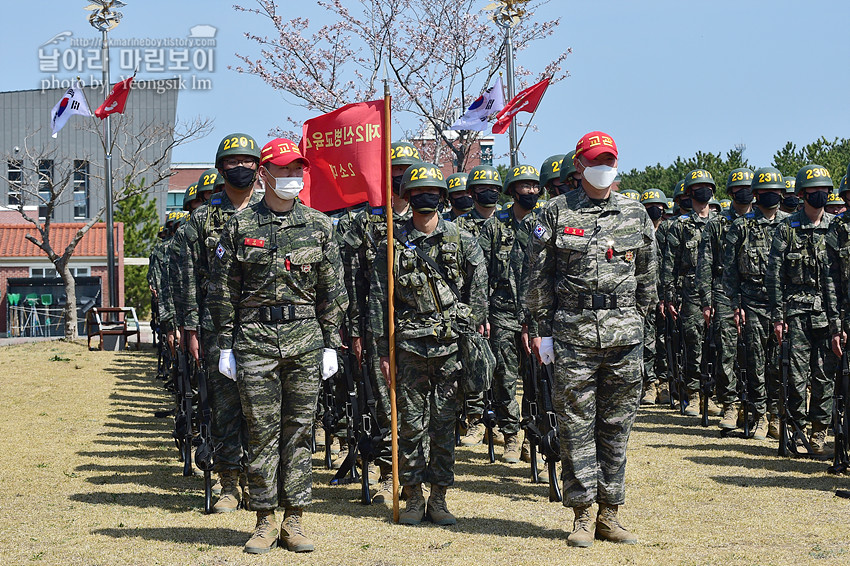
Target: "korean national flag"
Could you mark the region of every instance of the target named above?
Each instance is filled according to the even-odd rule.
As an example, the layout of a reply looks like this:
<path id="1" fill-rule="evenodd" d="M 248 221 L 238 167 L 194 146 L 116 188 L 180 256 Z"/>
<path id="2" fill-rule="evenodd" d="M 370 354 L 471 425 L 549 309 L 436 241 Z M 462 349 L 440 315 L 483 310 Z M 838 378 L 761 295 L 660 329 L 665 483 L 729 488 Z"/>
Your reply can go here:
<path id="1" fill-rule="evenodd" d="M 91 113 L 83 93 L 79 80 L 76 80 L 54 107 L 51 113 L 52 137 L 56 138 L 59 131 L 64 127 L 71 115 L 78 114 L 85 116 L 91 116 Z"/>
<path id="2" fill-rule="evenodd" d="M 501 77 L 497 77 L 495 83 L 489 88 L 477 99 L 473 103 L 464 115 L 449 128 L 451 130 L 464 130 L 485 131 L 489 126 L 488 121 L 490 117 L 503 109 L 505 105 L 502 82 Z"/>

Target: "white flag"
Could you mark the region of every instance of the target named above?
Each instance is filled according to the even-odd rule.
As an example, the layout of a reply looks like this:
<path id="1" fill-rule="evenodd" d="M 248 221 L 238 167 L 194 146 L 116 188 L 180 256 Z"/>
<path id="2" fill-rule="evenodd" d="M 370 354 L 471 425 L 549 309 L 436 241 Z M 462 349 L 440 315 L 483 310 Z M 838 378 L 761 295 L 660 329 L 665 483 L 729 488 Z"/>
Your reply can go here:
<path id="1" fill-rule="evenodd" d="M 76 80 L 70 88 L 66 91 L 61 99 L 53 108 L 51 114 L 52 131 L 53 131 L 52 137 L 56 138 L 59 131 L 64 127 L 71 115 L 78 114 L 85 116 L 92 116 L 78 80 Z"/>
<path id="2" fill-rule="evenodd" d="M 453 130 L 466 130 L 483 131 L 488 129 L 488 120 L 491 116 L 504 108 L 505 104 L 501 77 L 497 77 L 495 83 L 489 88 L 477 99 L 473 103 L 464 114 L 448 129 Z"/>

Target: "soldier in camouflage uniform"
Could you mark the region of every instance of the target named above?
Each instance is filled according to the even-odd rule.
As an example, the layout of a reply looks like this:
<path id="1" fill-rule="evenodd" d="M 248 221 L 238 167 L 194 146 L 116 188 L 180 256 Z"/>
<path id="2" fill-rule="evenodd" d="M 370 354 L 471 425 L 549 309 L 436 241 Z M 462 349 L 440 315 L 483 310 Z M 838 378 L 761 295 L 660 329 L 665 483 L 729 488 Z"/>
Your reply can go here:
<path id="1" fill-rule="evenodd" d="M 784 197 L 780 206 L 782 212 L 790 214 L 796 212 L 800 207 L 801 203 L 801 199 L 797 196 L 795 187 L 796 183 L 796 177 L 792 175 L 790 176 L 784 176 L 783 178 L 785 182 L 785 188 Z"/>
<path id="2" fill-rule="evenodd" d="M 544 199 L 550 196 L 554 197 L 563 192 L 567 192 L 567 187 L 560 177 L 561 166 L 566 154 L 557 154 L 549 157 L 544 161 L 540 168 L 540 193 Z"/>
<path id="3" fill-rule="evenodd" d="M 215 173 L 205 172 L 206 179 L 215 183 L 219 178 L 224 181 L 223 190 L 212 195 L 210 202 L 193 212 L 186 230 L 187 248 L 186 265 L 189 281 L 195 281 L 184 288 L 186 311 L 185 324 L 188 350 L 194 359 L 204 356 L 208 373 L 209 403 L 212 416 L 210 432 L 215 446 L 214 467 L 222 487 L 220 497 L 212 509 L 216 513 L 231 512 L 237 510 L 243 496 L 238 485 L 244 466 L 246 434 L 238 388 L 235 383 L 217 371 L 219 357 L 218 330 L 214 324 L 209 309 L 214 299 L 210 294 L 210 268 L 214 260 L 219 237 L 227 220 L 235 213 L 260 199 L 253 190 L 260 158 L 260 147 L 252 136 L 236 133 L 223 138 L 217 150 Z"/>
<path id="4" fill-rule="evenodd" d="M 643 396 L 641 400 L 641 404 L 649 405 L 669 403 L 669 396 L 668 383 L 666 377 L 666 353 L 665 328 L 663 315 L 659 315 L 660 302 L 647 311 L 644 321 L 643 385 Z M 652 224 L 656 240 L 656 265 L 660 264 L 660 256 L 662 244 L 659 234 L 659 228 L 662 223 L 663 213 L 667 206 L 667 200 L 663 192 L 659 189 L 649 189 L 641 195 L 640 201 L 646 210 Z M 661 359 L 665 362 L 663 366 L 658 366 Z"/>
<path id="5" fill-rule="evenodd" d="M 279 138 L 264 146 L 260 176 L 266 188 L 264 199 L 234 214 L 225 226 L 218 245 L 211 275 L 212 291 L 218 299 L 209 306 L 218 334 L 220 352 L 219 371 L 237 384 L 247 424 L 249 508 L 258 512 L 255 532 L 244 547 L 247 553 L 264 553 L 277 545 L 278 532 L 274 509 L 284 508 L 284 519 L 279 538 L 293 552 L 311 552 L 315 546 L 305 534 L 301 521 L 304 508 L 311 503 L 312 470 L 311 455 L 311 432 L 321 377 L 327 379 L 337 371 L 338 361 L 335 349 L 341 347 L 340 328 L 348 300 L 341 277 L 341 264 L 329 217 L 294 200 L 302 187 L 303 167 L 309 165 L 292 141 Z"/>
<path id="6" fill-rule="evenodd" d="M 655 239 L 651 222 L 642 205 L 611 191 L 617 164 L 617 148 L 612 138 L 601 132 L 590 132 L 578 141 L 574 163 L 582 178 L 582 187 L 552 201 L 540 214 L 529 245 L 530 268 L 526 304 L 532 318 L 529 332 L 535 352 L 543 364 L 555 363 L 554 401 L 560 430 L 564 505 L 574 509 L 575 521 L 567 544 L 582 547 L 590 546 L 595 536 L 615 542 L 633 544 L 638 540 L 621 525 L 617 517 L 618 506 L 624 503 L 626 446 L 638 406 L 642 382 L 643 316 L 657 304 Z M 593 502 L 600 503 L 595 524 L 590 514 Z"/>
<path id="7" fill-rule="evenodd" d="M 521 445 L 518 433 L 520 428 L 520 413 L 516 398 L 516 384 L 518 379 L 526 370 L 526 357 L 519 355 L 522 349 L 521 332 L 521 308 L 518 296 L 518 288 L 524 254 L 522 249 L 514 247 L 517 231 L 524 218 L 536 208 L 540 190 L 538 170 L 532 165 L 518 165 L 510 169 L 504 183 L 504 191 L 513 197 L 513 205 L 499 211 L 485 223 L 478 238 L 484 255 L 489 281 L 489 338 L 496 360 L 493 383 L 493 394 L 494 410 L 499 429 L 504 434 L 504 448 L 503 459 L 507 464 L 519 463 Z M 470 405 L 470 411 L 481 412 L 481 407 Z"/>
<path id="8" fill-rule="evenodd" d="M 474 201 L 467 186 L 468 174 L 463 172 L 459 172 L 448 176 L 446 180 L 448 189 L 448 199 L 451 206 L 450 210 L 445 212 L 443 216 L 445 220 L 453 221 L 457 218 L 465 215 L 474 209 Z"/>
<path id="9" fill-rule="evenodd" d="M 567 192 L 580 188 L 581 184 L 581 175 L 578 173 L 574 164 L 575 156 L 575 152 L 570 152 L 563 158 L 561 165 L 559 177 L 561 185 L 558 189 L 560 194 L 564 194 Z M 550 197 L 558 196 L 550 191 Z"/>
<path id="10" fill-rule="evenodd" d="M 485 222 L 494 215 L 502 188 L 502 180 L 497 168 L 487 165 L 480 165 L 470 171 L 467 178 L 467 188 L 471 194 L 475 205 L 471 211 L 455 220 L 460 227 L 477 237 Z"/>
<path id="11" fill-rule="evenodd" d="M 778 209 L 785 189 L 781 173 L 775 168 L 767 167 L 756 170 L 750 183 L 756 198 L 756 208 L 734 221 L 724 235 L 723 252 L 724 256 L 723 279 L 724 293 L 732 310 L 737 333 L 743 332 L 747 345 L 747 396 L 750 410 L 756 424 L 752 438 L 763 440 L 768 436 L 768 410 L 772 420 L 777 418 L 778 388 L 777 343 L 772 327 L 765 278 L 771 245 L 776 228 L 787 215 Z M 778 438 L 778 428 L 774 421 L 771 428 L 776 427 L 774 436 Z"/>
<path id="12" fill-rule="evenodd" d="M 829 193 L 827 204 L 825 207 L 825 212 L 838 216 L 842 215 L 846 210 L 846 205 L 838 190 L 834 190 Z M 839 183 L 839 188 L 845 184 L 845 179 L 844 175 Z"/>
<path id="13" fill-rule="evenodd" d="M 751 211 L 754 194 L 751 185 L 754 172 L 747 168 L 737 168 L 729 173 L 726 186 L 734 201 L 728 210 L 712 218 L 704 230 L 699 247 L 698 266 L 696 274 L 696 283 L 705 324 L 715 324 L 714 336 L 717 354 L 714 363 L 717 398 L 722 407 L 722 418 L 719 424 L 720 429 L 729 430 L 737 429 L 738 415 L 738 402 L 737 381 L 734 371 L 734 362 L 737 351 L 737 331 L 733 319 L 733 312 L 722 285 L 724 237 L 732 222 Z M 710 401 L 710 412 L 714 409 Z"/>
<path id="14" fill-rule="evenodd" d="M 827 428 L 832 416 L 833 377 L 837 362 L 830 347 L 830 338 L 840 330 L 836 293 L 827 255 L 827 235 L 834 218 L 823 210 L 833 185 L 829 171 L 823 166 L 812 164 L 803 167 L 796 176 L 796 192 L 804 198 L 804 208 L 792 214 L 781 222 L 775 231 L 765 277 L 775 335 L 780 343 L 785 332 L 789 333 L 791 348 L 790 380 L 786 410 L 789 419 L 801 430 L 805 430 L 807 419 L 812 425 L 810 444 L 814 454 L 824 454 Z M 807 412 L 806 407 L 807 385 L 812 389 Z M 801 450 L 801 440 L 797 438 L 797 452 Z"/>
<path id="15" fill-rule="evenodd" d="M 688 404 L 684 414 L 697 417 L 700 413 L 700 367 L 703 347 L 704 325 L 700 299 L 696 285 L 698 250 L 703 231 L 714 215 L 707 206 L 716 186 L 710 172 L 700 169 L 687 173 L 684 184 L 685 197 L 679 203 L 684 208 L 692 207 L 692 213 L 681 216 L 680 221 L 671 225 L 667 239 L 667 249 L 664 255 L 661 273 L 661 287 L 664 294 L 666 316 L 672 316 L 676 321 L 679 316 L 683 317 L 685 355 L 684 380 Z"/>
<path id="16" fill-rule="evenodd" d="M 389 391 L 381 373 L 373 329 L 367 324 L 370 280 L 378 248 L 388 238 L 385 207 L 368 207 L 355 216 L 343 237 L 340 249 L 344 270 L 344 279 L 349 298 L 347 317 L 347 323 L 354 352 L 361 364 L 367 362 L 376 399 L 379 423 L 382 429 L 391 431 L 391 412 Z M 393 191 L 392 206 L 394 224 L 402 224 L 411 217 L 411 209 L 407 200 L 398 196 L 403 177 L 408 168 L 421 162 L 418 150 L 407 142 L 396 142 L 391 145 L 391 170 Z M 388 506 L 392 503 L 392 470 L 391 447 L 388 436 L 376 449 L 375 461 L 379 468 L 381 486 L 371 500 Z M 333 464 L 339 467 L 347 454 L 344 448 Z"/>
<path id="17" fill-rule="evenodd" d="M 407 504 L 399 519 L 400 523 L 410 525 L 420 524 L 426 514 L 426 505 L 422 490 L 423 482 L 431 482 L 431 493 L 427 505 L 427 514 L 438 525 L 455 525 L 455 517 L 447 510 L 446 491 L 454 482 L 455 423 L 458 404 L 457 383 L 461 366 L 458 356 L 458 332 L 469 325 L 483 334 L 486 315 L 486 269 L 481 248 L 471 235 L 441 218 L 437 212 L 440 199 L 447 197 L 447 187 L 438 166 L 421 162 L 405 172 L 400 197 L 409 199 L 413 212 L 412 218 L 395 227 L 398 242 L 394 244 L 395 298 L 387 295 L 387 246 L 382 242 L 373 265 L 369 303 L 370 323 L 376 338 L 382 373 L 388 380 L 389 370 L 388 316 L 386 306 L 389 297 L 395 304 L 397 388 L 399 424 L 399 455 L 400 481 Z"/>

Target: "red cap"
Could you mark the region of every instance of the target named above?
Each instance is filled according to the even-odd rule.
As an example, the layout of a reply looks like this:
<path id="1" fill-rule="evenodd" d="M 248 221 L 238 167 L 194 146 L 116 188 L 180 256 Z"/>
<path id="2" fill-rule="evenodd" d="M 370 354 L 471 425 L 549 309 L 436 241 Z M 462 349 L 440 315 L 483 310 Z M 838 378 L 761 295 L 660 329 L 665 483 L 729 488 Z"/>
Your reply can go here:
<path id="1" fill-rule="evenodd" d="M 605 133 L 600 131 L 594 131 L 584 135 L 578 142 L 576 146 L 575 157 L 584 156 L 588 159 L 592 160 L 604 153 L 610 153 L 617 157 L 618 153 L 617 147 L 612 137 Z"/>
<path id="2" fill-rule="evenodd" d="M 282 138 L 277 138 L 267 143 L 262 149 L 260 164 L 270 163 L 280 166 L 286 166 L 296 160 L 301 160 L 305 167 L 309 167 L 309 162 L 301 153 L 297 144 L 288 139 Z"/>

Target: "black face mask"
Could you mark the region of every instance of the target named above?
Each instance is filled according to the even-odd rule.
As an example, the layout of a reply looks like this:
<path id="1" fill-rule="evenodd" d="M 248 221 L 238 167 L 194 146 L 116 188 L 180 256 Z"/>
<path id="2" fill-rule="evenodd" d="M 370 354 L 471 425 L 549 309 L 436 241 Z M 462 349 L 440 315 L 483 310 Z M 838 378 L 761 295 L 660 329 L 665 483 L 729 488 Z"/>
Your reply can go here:
<path id="1" fill-rule="evenodd" d="M 533 194 L 515 194 L 514 198 L 517 204 L 523 208 L 527 210 L 532 210 L 535 206 L 539 198 L 539 193 Z"/>
<path id="2" fill-rule="evenodd" d="M 758 199 L 757 204 L 762 207 L 770 209 L 778 206 L 782 198 L 780 194 L 771 192 L 769 193 L 763 193 L 758 195 Z"/>
<path id="3" fill-rule="evenodd" d="M 743 204 L 749 204 L 753 202 L 754 196 L 752 188 L 748 187 L 744 187 L 733 193 L 733 198 L 736 203 Z"/>
<path id="4" fill-rule="evenodd" d="M 692 208 L 692 199 L 689 197 L 684 197 L 680 199 L 679 207 L 680 205 L 680 210 L 685 211 L 690 211 Z"/>
<path id="5" fill-rule="evenodd" d="M 651 220 L 656 221 L 660 219 L 663 215 L 663 210 L 661 207 L 654 206 L 646 208 L 647 213 Z"/>
<path id="6" fill-rule="evenodd" d="M 398 196 L 402 183 L 403 175 L 397 176 L 392 176 L 392 192 Z"/>
<path id="7" fill-rule="evenodd" d="M 455 209 L 465 213 L 471 210 L 474 206 L 474 202 L 471 196 L 467 195 L 464 195 L 456 197 L 451 197 L 452 207 Z"/>
<path id="8" fill-rule="evenodd" d="M 480 192 L 473 192 L 473 198 L 481 205 L 485 207 L 490 208 L 495 206 L 498 200 L 499 196 L 499 191 L 492 189 L 487 189 Z"/>
<path id="9" fill-rule="evenodd" d="M 228 183 L 235 188 L 244 190 L 252 186 L 256 175 L 256 171 L 240 165 L 231 169 L 224 170 L 224 175 Z"/>
<path id="10" fill-rule="evenodd" d="M 420 193 L 410 197 L 410 204 L 414 211 L 418 213 L 430 213 L 436 211 L 440 202 L 440 194 L 424 193 Z"/>
<path id="11" fill-rule="evenodd" d="M 782 203 L 786 208 L 795 209 L 799 206 L 799 198 L 796 196 L 788 196 L 783 199 Z"/>
<path id="12" fill-rule="evenodd" d="M 706 203 L 710 201 L 713 195 L 713 192 L 710 187 L 698 187 L 692 191 L 692 199 L 698 202 L 702 203 Z"/>
<path id="13" fill-rule="evenodd" d="M 828 201 L 828 196 L 829 196 L 827 191 L 818 191 L 811 193 L 806 193 L 805 197 L 808 204 L 815 208 L 823 208 Z"/>

